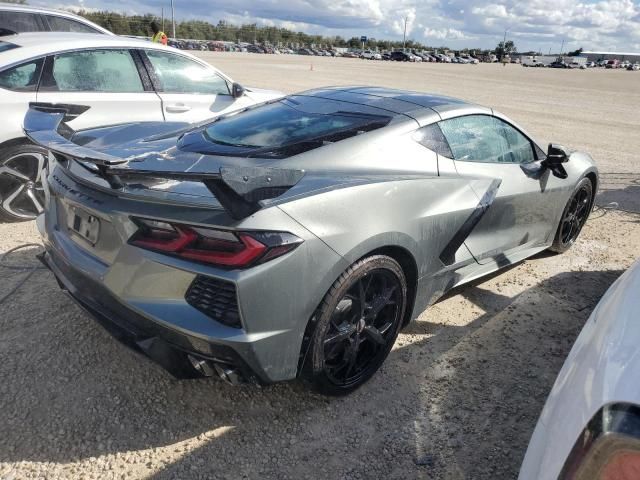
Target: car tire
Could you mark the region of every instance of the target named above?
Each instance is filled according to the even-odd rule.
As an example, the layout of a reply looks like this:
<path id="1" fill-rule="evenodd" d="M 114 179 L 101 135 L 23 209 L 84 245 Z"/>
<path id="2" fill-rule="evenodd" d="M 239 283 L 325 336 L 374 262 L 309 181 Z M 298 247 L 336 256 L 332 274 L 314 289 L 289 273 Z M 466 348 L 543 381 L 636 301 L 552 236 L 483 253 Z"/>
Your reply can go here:
<path id="1" fill-rule="evenodd" d="M 594 190 L 592 182 L 587 178 L 583 178 L 578 184 L 574 190 L 565 207 L 552 244 L 550 250 L 556 253 L 564 253 L 574 244 L 589 216 L 593 204 Z"/>
<path id="2" fill-rule="evenodd" d="M 382 255 L 375 255 L 365 258 L 352 265 L 336 280 L 325 296 L 311 321 L 313 325 L 302 376 L 312 384 L 313 389 L 324 395 L 339 396 L 350 393 L 368 381 L 380 367 L 390 352 L 403 322 L 407 301 L 407 287 L 406 278 L 400 265 L 392 258 Z"/>
<path id="3" fill-rule="evenodd" d="M 44 194 L 40 176 L 46 163 L 47 150 L 32 144 L 20 144 L 0 150 L 0 221 L 12 222 L 33 220 L 42 211 L 44 202 Z"/>

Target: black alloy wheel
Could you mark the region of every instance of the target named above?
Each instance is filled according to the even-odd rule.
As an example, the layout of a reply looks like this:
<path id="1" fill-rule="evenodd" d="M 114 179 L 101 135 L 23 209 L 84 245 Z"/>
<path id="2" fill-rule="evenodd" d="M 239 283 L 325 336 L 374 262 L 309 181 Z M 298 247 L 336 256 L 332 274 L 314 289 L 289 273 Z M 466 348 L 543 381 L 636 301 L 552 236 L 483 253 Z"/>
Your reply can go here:
<path id="1" fill-rule="evenodd" d="M 334 284 L 325 298 L 317 315 L 317 323 L 311 346 L 312 380 L 316 389 L 325 394 L 338 395 L 349 393 L 363 384 L 379 369 L 391 350 L 403 321 L 406 306 L 407 290 L 405 276 L 399 264 L 388 256 L 375 255 L 360 261 L 348 269 Z"/>
<path id="2" fill-rule="evenodd" d="M 589 216 L 593 202 L 593 186 L 590 180 L 585 178 L 577 186 L 567 204 L 563 213 L 551 250 L 558 253 L 562 253 L 567 250 L 574 244 Z"/>
<path id="3" fill-rule="evenodd" d="M 42 185 L 42 174 L 46 161 L 46 150 L 34 145 L 20 145 L 3 150 L 0 154 L 0 220 L 9 222 L 33 220 L 38 214 L 42 213 L 44 204 L 44 191 Z"/>

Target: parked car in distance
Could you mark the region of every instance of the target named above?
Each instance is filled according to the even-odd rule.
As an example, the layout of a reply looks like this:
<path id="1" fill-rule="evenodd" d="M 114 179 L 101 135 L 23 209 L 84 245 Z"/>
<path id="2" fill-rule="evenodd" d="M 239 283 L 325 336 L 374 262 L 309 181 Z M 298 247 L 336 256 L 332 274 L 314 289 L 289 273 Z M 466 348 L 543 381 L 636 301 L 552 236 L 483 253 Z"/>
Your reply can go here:
<path id="1" fill-rule="evenodd" d="M 639 63 L 635 62 L 637 63 L 631 64 L 627 67 L 627 70 L 632 71 L 639 71 L 640 69 L 640 63 Z"/>
<path id="2" fill-rule="evenodd" d="M 0 216 L 5 221 L 30 220 L 42 211 L 43 197 L 41 173 L 47 152 L 27 141 L 22 130 L 23 119 L 30 103 L 74 105 L 70 114 L 69 125 L 79 129 L 122 122 L 124 112 L 128 121 L 173 121 L 189 123 L 203 120 L 280 96 L 280 93 L 244 88 L 204 61 L 176 49 L 146 41 L 110 35 L 67 33 L 24 33 L 0 38 L 0 102 L 2 109 L 0 121 Z"/>
<path id="3" fill-rule="evenodd" d="M 247 52 L 252 53 L 264 54 L 265 52 L 264 48 L 260 46 L 256 45 L 249 45 L 245 48 L 247 48 Z"/>
<path id="4" fill-rule="evenodd" d="M 366 50 L 361 53 L 360 57 L 364 59 L 371 60 L 381 60 L 382 57 L 381 57 L 380 53 L 374 51 L 368 50 Z"/>
<path id="5" fill-rule="evenodd" d="M 621 61 L 613 59 L 615 60 L 608 60 L 605 65 L 605 68 L 608 69 L 613 69 L 620 68 L 620 62 Z"/>
<path id="6" fill-rule="evenodd" d="M 570 68 L 568 64 L 566 62 L 559 60 L 557 61 L 555 61 L 550 64 L 549 65 L 550 68 L 558 68 L 565 69 Z"/>
<path id="7" fill-rule="evenodd" d="M 545 404 L 528 447 L 520 472 L 519 480 L 629 480 L 639 478 L 640 466 L 640 390 L 638 386 L 638 375 L 640 371 L 640 357 L 637 353 L 640 342 L 640 323 L 637 318 L 640 307 L 640 261 L 636 261 L 606 292 L 585 324 L 560 372 Z"/>
<path id="8" fill-rule="evenodd" d="M 64 32 L 87 33 L 114 35 L 110 31 L 80 16 L 69 12 L 42 7 L 36 7 L 25 5 L 4 3 L 0 3 L 0 34 L 32 32 Z"/>
<path id="9" fill-rule="evenodd" d="M 241 379 L 269 383 L 302 377 L 324 394 L 347 394 L 370 379 L 388 356 L 400 329 L 448 290 L 548 249 L 560 254 L 573 246 L 591 210 L 598 181 L 597 169 L 589 155 L 551 144 L 545 153 L 520 127 L 494 110 L 449 97 L 375 87 L 329 87 L 295 94 L 202 124 L 181 128 L 160 123 L 132 123 L 75 132 L 64 126 L 65 138 L 57 134 L 65 113 L 32 107 L 25 119 L 25 130 L 32 140 L 57 155 L 47 169 L 45 214 L 37 219 L 47 252 L 43 259 L 69 293 L 89 311 L 119 331 L 138 348 L 177 374 L 217 375 L 235 384 Z"/>
<path id="10" fill-rule="evenodd" d="M 412 57 L 408 54 L 406 52 L 398 51 L 394 51 L 390 53 L 390 56 L 391 60 L 396 61 L 401 61 L 405 62 L 412 61 L 411 59 Z"/>

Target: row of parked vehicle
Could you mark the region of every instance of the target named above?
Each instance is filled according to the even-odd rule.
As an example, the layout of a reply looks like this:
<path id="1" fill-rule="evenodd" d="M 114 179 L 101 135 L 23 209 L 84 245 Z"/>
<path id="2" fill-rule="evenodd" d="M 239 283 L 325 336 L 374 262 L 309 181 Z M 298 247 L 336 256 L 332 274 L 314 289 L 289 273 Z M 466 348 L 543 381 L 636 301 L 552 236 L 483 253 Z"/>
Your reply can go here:
<path id="1" fill-rule="evenodd" d="M 439 53 L 420 52 L 415 50 L 411 50 L 386 52 L 378 52 L 370 50 L 363 50 L 357 57 L 369 60 L 403 61 L 406 62 L 427 62 L 450 63 L 473 64 L 480 63 L 480 60 L 471 56 L 451 56 Z"/>

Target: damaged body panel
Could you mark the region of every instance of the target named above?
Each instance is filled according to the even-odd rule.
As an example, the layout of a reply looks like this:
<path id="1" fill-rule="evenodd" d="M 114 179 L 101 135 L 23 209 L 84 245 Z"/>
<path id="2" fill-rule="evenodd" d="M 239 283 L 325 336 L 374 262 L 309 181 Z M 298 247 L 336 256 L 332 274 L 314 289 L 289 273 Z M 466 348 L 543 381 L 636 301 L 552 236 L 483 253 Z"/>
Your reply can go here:
<path id="1" fill-rule="evenodd" d="M 375 324 L 374 317 L 387 315 L 404 325 L 451 288 L 522 259 L 551 246 L 576 189 L 585 178 L 593 178 L 593 192 L 597 184 L 597 171 L 587 154 L 574 154 L 562 160 L 569 177 L 561 180 L 542 164 L 547 156 L 526 134 L 489 110 L 447 97 L 377 88 L 345 87 L 307 91 L 205 124 L 165 126 L 155 132 L 152 124 L 136 124 L 75 132 L 65 129 L 62 112 L 32 108 L 25 121 L 25 134 L 51 151 L 47 173 L 45 214 L 37 220 L 48 251 L 43 260 L 53 270 L 62 287 L 103 323 L 111 320 L 131 335 L 133 345 L 174 373 L 188 371 L 267 383 L 295 378 L 308 368 L 317 371 L 316 331 L 331 293 L 366 259 L 391 263 L 389 272 L 380 267 L 364 274 L 374 294 L 350 289 L 335 307 L 338 315 L 361 309 L 355 324 L 341 324 L 324 343 L 341 342 L 348 350 L 363 343 L 374 364 L 384 358 L 372 354 L 393 344 L 392 321 Z M 368 372 L 364 354 L 344 353 L 349 368 Z M 584 208 L 592 208 L 592 198 L 585 199 Z M 166 363 L 179 365 L 173 372 Z"/>

